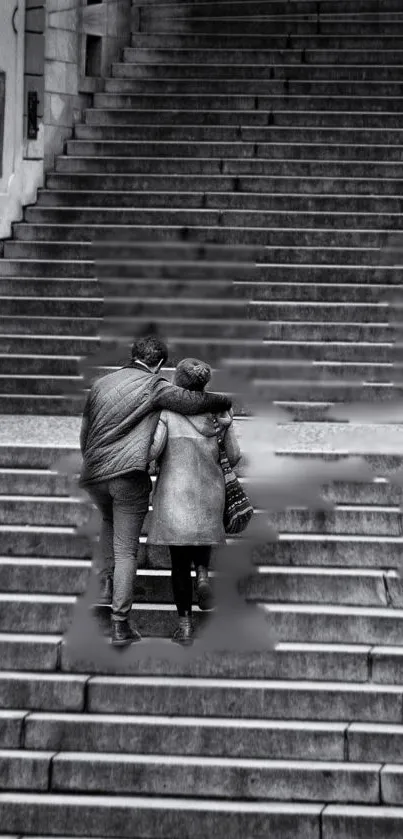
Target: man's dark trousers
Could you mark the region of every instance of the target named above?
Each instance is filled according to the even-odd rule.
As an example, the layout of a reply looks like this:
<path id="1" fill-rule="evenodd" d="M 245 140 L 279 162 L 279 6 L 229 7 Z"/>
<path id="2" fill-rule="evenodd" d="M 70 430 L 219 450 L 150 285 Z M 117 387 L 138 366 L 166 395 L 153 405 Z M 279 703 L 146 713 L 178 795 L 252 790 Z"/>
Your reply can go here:
<path id="1" fill-rule="evenodd" d="M 140 537 L 144 520 L 148 510 L 152 482 L 147 472 L 137 471 L 125 476 L 112 479 L 91 485 L 87 489 L 93 501 L 101 513 L 102 521 L 100 540 L 101 557 L 99 573 L 101 578 L 110 577 L 113 581 L 112 619 L 117 620 L 125 620 L 129 618 L 133 600 L 133 592 L 137 566 L 137 556 Z"/>

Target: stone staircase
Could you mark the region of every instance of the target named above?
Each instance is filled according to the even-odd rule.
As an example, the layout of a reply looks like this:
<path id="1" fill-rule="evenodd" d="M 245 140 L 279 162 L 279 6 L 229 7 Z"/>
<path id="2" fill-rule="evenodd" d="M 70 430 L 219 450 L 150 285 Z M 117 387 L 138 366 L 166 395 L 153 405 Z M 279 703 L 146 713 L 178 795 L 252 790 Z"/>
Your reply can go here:
<path id="1" fill-rule="evenodd" d="M 334 403 L 357 399 L 374 403 L 397 394 L 389 300 L 400 284 L 399 269 L 386 258 L 389 236 L 402 228 L 402 199 L 403 11 L 399 0 L 251 0 L 247 2 L 144 2 L 135 5 L 132 42 L 112 71 L 38 197 L 5 245 L 0 267 L 0 539 L 0 812 L 3 835 L 169 839 L 180 836 L 312 839 L 401 839 L 403 828 L 403 602 L 400 575 L 402 537 L 400 428 L 363 426 L 355 429 L 330 423 Z M 89 512 L 54 465 L 59 457 L 76 451 L 83 394 L 79 358 L 98 347 L 106 299 L 123 329 L 103 340 L 111 365 L 125 347 L 124 318 L 139 332 L 151 323 L 170 340 L 173 361 L 189 353 L 248 372 L 261 381 L 261 390 L 300 423 L 290 423 L 279 453 L 295 457 L 294 484 L 313 463 L 357 452 L 367 460 L 368 479 L 329 481 L 324 495 L 335 507 L 320 512 L 291 505 L 270 517 L 280 534 L 277 542 L 261 545 L 245 592 L 275 627 L 280 643 L 274 655 L 264 651 L 168 655 L 160 662 L 152 652 L 152 636 L 168 638 L 174 622 L 166 557 L 154 562 L 143 548 L 134 611 L 146 639 L 141 649 L 99 664 L 76 652 L 62 640 L 90 578 L 91 551 L 88 539 L 76 532 Z M 113 258 L 101 277 L 93 268 L 104 241 Z"/>

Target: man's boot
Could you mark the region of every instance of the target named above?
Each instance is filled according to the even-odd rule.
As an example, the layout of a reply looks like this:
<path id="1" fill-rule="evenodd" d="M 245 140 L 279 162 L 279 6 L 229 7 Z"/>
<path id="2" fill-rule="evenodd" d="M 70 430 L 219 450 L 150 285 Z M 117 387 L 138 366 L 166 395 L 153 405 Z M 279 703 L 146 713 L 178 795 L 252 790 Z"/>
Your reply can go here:
<path id="1" fill-rule="evenodd" d="M 142 640 L 142 636 L 136 629 L 131 627 L 128 620 L 112 620 L 112 645 L 117 646 L 127 646 L 131 644 Z"/>
<path id="2" fill-rule="evenodd" d="M 213 596 L 208 574 L 208 569 L 204 566 L 196 566 L 196 597 L 199 608 L 203 611 L 211 610 L 213 607 Z"/>
<path id="3" fill-rule="evenodd" d="M 179 625 L 177 629 L 174 633 L 171 640 L 175 643 L 184 646 L 191 646 L 194 641 L 194 633 L 191 616 L 187 616 L 185 617 L 179 617 Z"/>
<path id="4" fill-rule="evenodd" d="M 112 606 L 113 590 L 113 579 L 111 575 L 107 574 L 103 574 L 99 576 L 99 593 L 96 605 L 103 606 Z"/>

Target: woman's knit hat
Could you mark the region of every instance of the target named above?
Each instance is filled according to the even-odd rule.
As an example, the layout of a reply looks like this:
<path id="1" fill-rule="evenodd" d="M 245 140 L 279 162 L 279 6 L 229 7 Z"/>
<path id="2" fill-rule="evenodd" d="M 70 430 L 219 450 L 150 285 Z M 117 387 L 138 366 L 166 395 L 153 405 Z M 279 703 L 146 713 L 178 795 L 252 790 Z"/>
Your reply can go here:
<path id="1" fill-rule="evenodd" d="M 176 368 L 174 376 L 174 384 L 185 389 L 196 391 L 203 391 L 205 387 L 211 378 L 211 369 L 208 364 L 198 359 L 186 358 L 179 362 Z"/>

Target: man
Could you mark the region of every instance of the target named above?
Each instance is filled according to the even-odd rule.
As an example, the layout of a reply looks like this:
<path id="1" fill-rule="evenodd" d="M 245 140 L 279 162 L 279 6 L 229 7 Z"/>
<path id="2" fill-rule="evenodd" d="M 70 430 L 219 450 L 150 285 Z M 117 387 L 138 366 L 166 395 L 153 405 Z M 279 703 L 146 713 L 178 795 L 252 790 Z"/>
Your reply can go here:
<path id="1" fill-rule="evenodd" d="M 97 380 L 91 388 L 84 411 L 80 439 L 83 462 L 80 485 L 85 487 L 102 516 L 101 545 L 100 604 L 112 606 L 112 644 L 124 645 L 141 640 L 140 632 L 130 627 L 128 620 L 131 610 L 139 539 L 149 503 L 149 496 L 152 485 L 148 470 L 149 451 L 161 410 L 166 409 L 185 415 L 192 415 L 211 412 L 217 413 L 231 409 L 231 401 L 226 395 L 193 392 L 172 385 L 158 373 L 168 359 L 168 350 L 165 344 L 155 337 L 148 336 L 135 342 L 132 347 L 132 360 L 129 365 Z"/>

